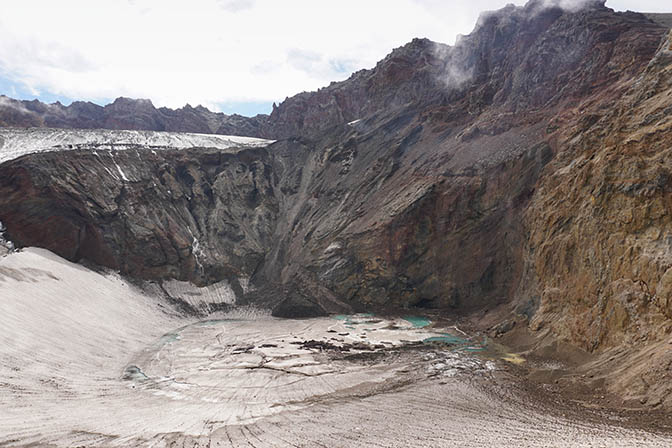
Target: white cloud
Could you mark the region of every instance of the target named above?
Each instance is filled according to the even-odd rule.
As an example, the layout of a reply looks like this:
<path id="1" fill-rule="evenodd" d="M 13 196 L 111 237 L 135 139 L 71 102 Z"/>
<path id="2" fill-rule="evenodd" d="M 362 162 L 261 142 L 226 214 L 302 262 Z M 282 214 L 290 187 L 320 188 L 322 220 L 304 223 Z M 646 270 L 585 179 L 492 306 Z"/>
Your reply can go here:
<path id="1" fill-rule="evenodd" d="M 391 50 L 418 36 L 452 44 L 457 33 L 466 34 L 473 28 L 480 11 L 500 8 L 512 0 L 350 0 L 328 1 L 306 0 L 106 0 L 0 0 L 0 73 L 34 92 L 42 91 L 77 99 L 103 100 L 120 96 L 151 98 L 155 104 L 176 107 L 189 103 L 210 106 L 225 102 L 276 101 L 304 90 L 312 90 L 347 77 L 351 71 L 371 67 Z"/>
<path id="2" fill-rule="evenodd" d="M 645 12 L 672 13 L 672 6 L 668 1 L 662 0 L 608 0 L 607 5 L 608 6 L 616 10 L 622 11 L 629 10 Z"/>
<path id="3" fill-rule="evenodd" d="M 233 12 L 237 12 L 248 9 L 252 8 L 254 5 L 254 0 L 217 0 L 220 7 L 228 11 Z"/>
<path id="4" fill-rule="evenodd" d="M 20 103 L 17 104 L 10 99 L 6 98 L 7 97 L 0 96 L 0 107 L 5 108 L 10 108 L 24 114 L 31 114 L 31 112 L 27 109 Z M 0 226 L 0 230 L 2 228 L 1 224 Z"/>

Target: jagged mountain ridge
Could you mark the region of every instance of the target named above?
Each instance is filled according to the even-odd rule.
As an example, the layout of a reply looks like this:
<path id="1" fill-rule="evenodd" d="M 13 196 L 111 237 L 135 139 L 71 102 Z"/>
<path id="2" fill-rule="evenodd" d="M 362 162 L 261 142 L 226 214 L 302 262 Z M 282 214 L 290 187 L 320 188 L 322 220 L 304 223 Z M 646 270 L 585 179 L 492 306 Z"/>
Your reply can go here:
<path id="1" fill-rule="evenodd" d="M 155 154 L 121 152 L 113 157 L 130 179 L 121 183 L 107 174 L 110 161 L 100 161 L 86 148 L 28 156 L 0 165 L 0 219 L 7 225 L 7 236 L 20 246 L 38 244 L 73 260 L 84 259 L 148 280 L 176 278 L 202 284 L 250 278 L 255 290 L 238 298 L 257 302 L 285 300 L 285 311 L 385 310 L 413 306 L 459 311 L 509 306 L 540 334 L 550 334 L 596 352 L 641 339 L 641 322 L 652 323 L 644 336 L 658 342 L 670 329 L 664 310 L 651 304 L 654 290 L 666 294 L 668 260 L 663 238 L 641 239 L 638 232 L 661 225 L 644 213 L 640 225 L 618 231 L 636 240 L 632 253 L 662 252 L 645 280 L 650 295 L 637 293 L 641 256 L 615 270 L 610 260 L 623 255 L 603 249 L 619 245 L 600 232 L 611 220 L 594 206 L 595 174 L 605 159 L 597 150 L 622 151 L 616 171 L 632 175 L 632 165 L 643 164 L 628 193 L 628 208 L 649 207 L 650 196 L 662 195 L 655 220 L 665 215 L 665 173 L 648 182 L 651 161 L 641 159 L 651 142 L 663 149 L 670 117 L 664 101 L 668 93 L 670 41 L 661 44 L 668 30 L 637 13 L 615 13 L 598 1 L 575 13 L 546 7 L 534 0 L 523 7 L 511 6 L 483 17 L 477 30 L 450 48 L 420 38 L 392 52 L 373 69 L 356 73 L 349 80 L 283 101 L 261 125 L 262 135 L 280 140 L 270 146 L 224 154 L 217 149 L 169 150 Z M 604 307 L 629 280 L 634 285 L 620 308 Z M 613 194 L 614 171 L 603 174 L 604 191 Z M 627 122 L 625 115 L 634 108 L 642 108 L 641 122 Z"/>
<path id="2" fill-rule="evenodd" d="M 105 106 L 100 106 L 91 102 L 76 101 L 66 107 L 59 102 L 48 104 L 43 103 L 38 100 L 16 100 L 0 95 L 0 127 L 39 127 L 77 129 L 144 130 L 177 132 L 206 133 L 255 137 L 261 135 L 261 126 L 267 119 L 267 115 L 259 115 L 255 117 L 245 117 L 237 114 L 229 115 L 213 112 L 202 106 L 193 107 L 189 105 L 174 110 L 164 107 L 156 108 L 149 99 L 133 99 L 122 97 Z"/>
<path id="3" fill-rule="evenodd" d="M 305 92 L 285 100 L 268 115 L 249 117 L 212 112 L 202 106 L 193 107 L 189 105 L 179 109 L 157 108 L 147 99 L 118 98 L 111 104 L 100 106 L 90 102 L 77 101 L 68 106 L 58 103 L 46 104 L 37 100 L 19 101 L 0 95 L 0 126 L 69 128 L 78 129 L 120 129 L 225 134 L 276 139 L 318 132 L 335 124 L 353 121 L 385 107 L 396 107 L 406 104 L 436 102 L 449 103 L 455 100 L 455 91 L 451 94 L 446 87 L 460 87 L 459 78 L 471 79 L 474 74 L 473 70 L 487 72 L 490 68 L 481 66 L 474 60 L 469 60 L 475 53 L 474 45 L 483 45 L 484 41 L 474 42 L 485 33 L 481 31 L 465 38 L 454 48 L 420 39 L 394 51 L 378 64 L 376 69 L 359 71 L 343 82 L 335 83 L 316 92 Z M 485 13 L 479 26 L 486 25 L 500 14 L 512 21 L 526 20 L 515 7 L 510 6 L 498 12 Z M 528 12 L 534 10 L 543 15 L 552 15 L 560 9 L 542 7 L 543 2 L 534 0 L 525 7 Z M 648 18 L 664 26 L 669 26 L 670 14 L 647 14 Z M 592 8 L 603 6 L 603 1 L 592 2 Z M 535 34 L 530 28 L 523 34 Z M 433 48 L 431 52 L 425 51 L 427 46 Z"/>

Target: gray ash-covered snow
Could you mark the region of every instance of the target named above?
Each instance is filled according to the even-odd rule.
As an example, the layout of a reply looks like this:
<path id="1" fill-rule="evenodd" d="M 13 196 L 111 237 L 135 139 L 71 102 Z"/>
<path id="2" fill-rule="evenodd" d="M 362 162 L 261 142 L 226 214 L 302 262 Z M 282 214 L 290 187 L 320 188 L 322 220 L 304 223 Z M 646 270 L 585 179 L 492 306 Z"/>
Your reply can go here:
<path id="1" fill-rule="evenodd" d="M 248 137 L 203 134 L 128 130 L 127 130 L 27 128 L 0 128 L 0 164 L 27 154 L 48 151 L 62 151 L 80 149 L 102 150 L 149 149 L 159 150 L 164 149 L 213 148 L 225 150 L 229 149 L 234 152 L 241 149 L 268 145 L 273 141 Z"/>

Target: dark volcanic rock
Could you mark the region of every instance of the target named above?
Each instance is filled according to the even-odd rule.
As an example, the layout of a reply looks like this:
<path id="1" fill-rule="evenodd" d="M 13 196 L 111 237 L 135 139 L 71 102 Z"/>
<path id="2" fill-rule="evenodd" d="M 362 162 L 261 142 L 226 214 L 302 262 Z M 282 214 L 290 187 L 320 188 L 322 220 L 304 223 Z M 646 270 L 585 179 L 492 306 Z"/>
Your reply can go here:
<path id="1" fill-rule="evenodd" d="M 272 310 L 272 315 L 276 317 L 291 318 L 305 318 L 325 316 L 329 313 L 320 305 L 307 297 L 296 293 L 293 293 L 287 297 L 276 305 Z"/>
<path id="2" fill-rule="evenodd" d="M 55 152 L 21 158 L 0 166 L 0 185 L 3 206 L 2 215 L 10 236 L 19 246 L 32 245 L 45 247 L 70 260 L 85 259 L 120 271 L 125 274 L 146 279 L 175 278 L 205 284 L 231 277 L 251 276 L 264 257 L 276 219 L 279 204 L 273 194 L 273 179 L 265 149 L 261 148 L 236 154 L 209 149 L 155 151 L 144 149 L 109 152 L 81 151 Z M 129 181 L 122 181 L 115 173 L 122 168 Z"/>
<path id="3" fill-rule="evenodd" d="M 647 18 L 659 24 L 668 28 L 672 28 L 672 13 L 646 13 Z"/>

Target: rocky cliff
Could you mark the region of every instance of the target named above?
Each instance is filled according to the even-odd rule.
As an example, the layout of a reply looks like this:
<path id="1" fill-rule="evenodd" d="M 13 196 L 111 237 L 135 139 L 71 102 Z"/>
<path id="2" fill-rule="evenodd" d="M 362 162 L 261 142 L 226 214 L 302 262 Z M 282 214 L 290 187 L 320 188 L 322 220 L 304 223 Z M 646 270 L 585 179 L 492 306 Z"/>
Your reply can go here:
<path id="1" fill-rule="evenodd" d="M 526 250 L 528 279 L 533 288 L 538 307 L 530 326 L 541 334 L 547 332 L 592 352 L 606 352 L 608 361 L 599 367 L 608 372 L 616 372 L 617 380 L 610 385 L 612 389 L 636 402 L 672 408 L 672 390 L 670 386 L 672 358 L 668 343 L 672 329 L 672 237 L 669 230 L 669 220 L 672 213 L 670 170 L 672 115 L 672 32 L 654 57 L 617 100 L 593 111 L 559 133 L 560 151 L 539 183 L 525 216 L 529 237 Z"/>
<path id="2" fill-rule="evenodd" d="M 672 328 L 672 250 L 666 228 L 670 214 L 669 155 L 672 120 L 672 45 L 666 28 L 638 13 L 615 13 L 599 1 L 587 2 L 582 9 L 569 11 L 534 0 L 523 7 L 510 6 L 482 16 L 475 31 L 451 47 L 419 39 L 393 51 L 373 69 L 356 72 L 349 80 L 285 100 L 268 116 L 229 125 L 226 132 L 276 138 L 269 146 L 225 151 L 215 148 L 169 149 L 156 153 L 151 148 L 95 153 L 91 147 L 25 156 L 0 165 L 0 218 L 14 244 L 44 246 L 71 260 L 87 260 L 145 280 L 179 279 L 205 285 L 228 280 L 240 299 L 275 304 L 280 315 L 302 315 L 341 310 L 384 310 L 417 307 L 463 312 L 503 307 L 526 322 L 531 330 L 597 353 L 632 343 L 648 347 L 665 343 Z M 159 126 L 148 104 L 145 112 L 133 109 L 128 122 L 113 114 L 104 115 L 109 127 Z M 669 375 L 669 355 L 657 355 L 659 372 Z M 636 368 L 632 366 L 618 378 L 630 385 Z M 635 396 L 647 400 L 651 388 L 639 385 Z"/>

